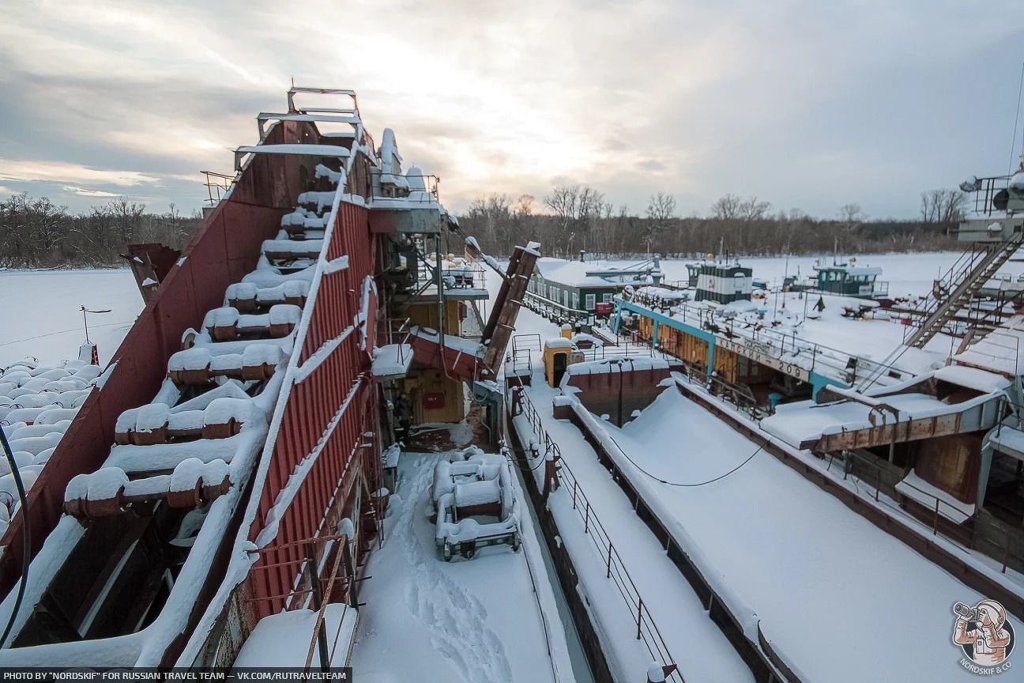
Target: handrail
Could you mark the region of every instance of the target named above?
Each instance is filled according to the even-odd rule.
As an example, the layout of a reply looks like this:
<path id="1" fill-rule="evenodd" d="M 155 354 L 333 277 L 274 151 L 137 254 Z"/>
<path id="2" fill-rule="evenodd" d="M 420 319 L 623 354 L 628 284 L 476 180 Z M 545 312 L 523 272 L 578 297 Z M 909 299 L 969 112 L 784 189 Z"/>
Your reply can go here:
<path id="1" fill-rule="evenodd" d="M 234 181 L 236 176 L 205 170 L 200 172 L 205 176 L 204 184 L 208 191 L 208 198 L 204 201 L 213 206 L 220 202 L 223 196 Z M 216 199 L 213 195 L 216 194 Z"/>
<path id="2" fill-rule="evenodd" d="M 876 361 L 815 342 L 810 342 L 797 337 L 795 333 L 788 334 L 779 332 L 768 327 L 760 329 L 756 326 L 735 323 L 734 319 L 725 318 L 712 309 L 689 306 L 684 302 L 672 307 L 673 317 L 693 327 L 719 335 L 719 331 L 726 330 L 725 338 L 729 340 L 739 339 L 756 346 L 761 346 L 760 351 L 775 358 L 781 362 L 792 363 L 804 371 L 825 376 L 851 386 L 861 377 L 869 376 L 873 373 L 883 374 L 895 368 L 894 364 Z M 626 299 L 635 305 L 645 305 L 630 299 Z"/>
<path id="3" fill-rule="evenodd" d="M 543 452 L 538 452 L 536 458 L 526 457 L 531 471 L 546 461 L 548 455 L 555 456 L 557 476 L 554 491 L 562 487 L 557 481 L 557 477 L 564 478 L 567 487 L 571 484 L 572 508 L 583 522 L 584 532 L 604 559 L 606 570 L 606 578 L 612 582 L 630 610 L 636 623 L 636 639 L 641 640 L 652 658 L 656 661 L 667 665 L 676 663 L 655 622 L 641 594 L 613 543 L 609 534 L 592 508 L 589 498 L 567 462 L 561 458 L 560 449 L 544 428 L 540 415 L 525 391 L 520 391 L 520 406 L 535 435 L 542 440 Z M 665 679 L 685 683 L 682 673 L 677 669 Z M 514 402 L 508 401 L 510 409 Z"/>

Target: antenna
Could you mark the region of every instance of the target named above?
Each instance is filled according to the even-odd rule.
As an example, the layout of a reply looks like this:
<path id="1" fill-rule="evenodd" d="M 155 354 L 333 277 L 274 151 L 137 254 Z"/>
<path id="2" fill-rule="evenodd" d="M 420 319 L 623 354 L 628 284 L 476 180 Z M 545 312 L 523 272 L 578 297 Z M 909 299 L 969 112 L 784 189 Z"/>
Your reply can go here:
<path id="1" fill-rule="evenodd" d="M 1022 94 L 1024 91 L 1024 62 L 1022 62 L 1017 104 L 1015 114 L 1015 120 L 1012 138 L 1010 148 L 1010 156 L 1008 168 L 1008 174 L 1013 173 L 1013 163 L 1015 148 L 1017 140 L 1017 133 L 1021 110 Z M 1024 156 L 1024 139 L 1022 139 L 1022 156 Z M 1024 163 L 1024 158 L 1021 162 Z"/>

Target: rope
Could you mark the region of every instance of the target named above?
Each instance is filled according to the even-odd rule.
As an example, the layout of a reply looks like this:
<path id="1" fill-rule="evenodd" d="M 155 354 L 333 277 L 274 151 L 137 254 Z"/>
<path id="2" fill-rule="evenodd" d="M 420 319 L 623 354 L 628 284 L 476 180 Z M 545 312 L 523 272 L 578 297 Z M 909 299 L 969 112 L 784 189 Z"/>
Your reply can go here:
<path id="1" fill-rule="evenodd" d="M 611 434 L 606 432 L 608 436 L 627 460 L 640 472 L 650 478 L 655 480 L 664 485 L 682 488 L 691 488 L 703 486 L 722 480 L 739 470 L 747 464 L 769 444 L 767 440 L 754 451 L 743 461 L 725 473 L 705 481 L 692 483 L 674 482 L 661 478 L 653 474 L 644 468 L 635 461 L 629 455 L 615 439 Z"/>

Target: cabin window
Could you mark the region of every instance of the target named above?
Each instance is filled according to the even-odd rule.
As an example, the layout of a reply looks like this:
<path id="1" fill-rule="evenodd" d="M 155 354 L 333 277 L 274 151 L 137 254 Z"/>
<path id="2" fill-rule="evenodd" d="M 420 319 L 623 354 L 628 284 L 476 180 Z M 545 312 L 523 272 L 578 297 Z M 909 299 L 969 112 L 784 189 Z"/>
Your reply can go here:
<path id="1" fill-rule="evenodd" d="M 596 296 L 595 294 L 587 294 L 585 297 L 585 306 L 586 310 L 593 310 L 595 306 Z"/>
<path id="2" fill-rule="evenodd" d="M 569 304 L 569 291 L 567 290 L 563 290 L 562 295 L 563 293 L 563 306 L 568 308 Z"/>
<path id="3" fill-rule="evenodd" d="M 602 294 L 602 301 L 605 303 L 610 303 L 612 300 L 612 293 L 608 292 L 606 292 Z"/>
<path id="4" fill-rule="evenodd" d="M 572 308 L 579 310 L 579 292 L 572 292 Z"/>

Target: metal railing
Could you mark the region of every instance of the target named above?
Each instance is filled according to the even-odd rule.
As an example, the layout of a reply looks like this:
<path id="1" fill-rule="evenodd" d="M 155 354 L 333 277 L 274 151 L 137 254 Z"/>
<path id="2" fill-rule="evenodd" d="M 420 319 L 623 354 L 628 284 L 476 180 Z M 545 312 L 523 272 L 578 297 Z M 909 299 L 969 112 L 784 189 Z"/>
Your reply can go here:
<path id="1" fill-rule="evenodd" d="M 208 191 L 208 197 L 205 201 L 211 206 L 218 204 L 235 179 L 235 175 L 229 175 L 211 171 L 201 171 L 205 178 L 204 183 Z"/>
<path id="2" fill-rule="evenodd" d="M 742 344 L 752 352 L 762 354 L 778 362 L 809 373 L 815 373 L 838 381 L 851 386 L 861 379 L 872 376 L 879 377 L 894 371 L 901 376 L 905 373 L 891 363 L 881 363 L 815 342 L 808 342 L 798 337 L 795 331 L 787 333 L 775 330 L 768 326 L 728 318 L 709 308 L 692 306 L 682 303 L 672 307 L 673 318 L 725 340 Z M 665 335 L 662 331 L 658 337 L 662 350 Z"/>
<path id="3" fill-rule="evenodd" d="M 649 357 L 661 357 L 665 355 L 648 344 L 627 339 L 623 344 L 594 346 L 588 349 L 579 349 L 578 353 L 582 354 L 586 361 L 595 361 L 609 359 L 617 359 Z"/>
<path id="4" fill-rule="evenodd" d="M 373 195 L 379 199 L 401 199 L 413 203 L 439 203 L 439 190 L 440 178 L 432 174 L 414 174 L 410 175 L 397 173 L 385 174 L 378 169 L 371 169 L 371 178 L 377 180 L 379 185 L 382 176 L 389 175 L 395 178 L 401 178 L 406 181 L 407 187 L 400 187 L 400 191 L 406 194 L 382 195 Z M 418 179 L 422 187 L 413 188 L 408 186 L 408 179 Z M 412 193 L 418 192 L 423 194 L 413 197 Z"/>
<path id="5" fill-rule="evenodd" d="M 397 345 L 398 351 L 397 357 L 400 364 L 405 365 L 405 361 L 406 353 L 405 349 L 409 344 L 409 339 L 411 335 L 410 328 L 411 318 L 407 317 L 403 319 L 395 318 L 388 318 L 385 322 L 385 337 L 389 345 Z"/>
<path id="6" fill-rule="evenodd" d="M 1009 181 L 1012 175 L 1007 175 L 979 178 L 976 181 L 973 188 L 965 190 L 968 194 L 967 204 L 973 204 L 973 214 L 977 216 L 990 216 L 996 213 L 1002 213 L 1002 211 L 995 207 L 993 201 L 997 193 L 1008 188 Z"/>
<path id="7" fill-rule="evenodd" d="M 540 295 L 534 292 L 527 291 L 524 296 L 523 305 L 530 310 L 551 320 L 557 324 L 581 322 L 593 319 L 596 314 L 591 311 L 576 309 Z"/>
<path id="8" fill-rule="evenodd" d="M 629 609 L 636 626 L 636 640 L 642 641 L 653 660 L 665 665 L 678 663 L 672 655 L 649 611 L 648 605 L 630 575 L 609 534 L 593 509 L 589 498 L 568 464 L 561 456 L 558 446 L 544 428 L 540 415 L 525 391 L 520 391 L 519 405 L 541 447 L 537 458 L 527 457 L 531 469 L 528 475 L 532 477 L 532 471 L 546 460 L 549 454 L 556 458 L 557 477 L 564 480 L 554 486 L 553 492 L 564 487 L 567 496 L 571 496 L 572 508 L 582 522 L 585 535 L 590 539 L 605 565 L 606 579 L 611 581 Z M 677 669 L 664 680 L 685 683 L 682 674 Z M 509 406 L 513 406 L 513 401 L 507 401 Z"/>
<path id="9" fill-rule="evenodd" d="M 922 522 L 926 520 L 907 511 L 902 505 L 893 505 L 891 497 L 881 495 L 883 468 L 876 462 L 854 451 L 846 451 L 841 454 L 829 453 L 825 471 L 829 472 L 837 460 L 842 465 L 844 482 L 852 479 L 855 488 L 860 492 L 859 481 L 874 487 L 873 498 L 877 503 L 898 511 L 902 514 L 909 514 Z M 952 521 L 966 513 L 932 493 L 902 479 L 899 483 L 914 490 L 927 504 L 915 498 L 910 498 L 920 507 L 931 511 L 929 525 L 933 536 L 940 536 L 966 553 L 978 552 L 942 529 L 940 519 L 944 518 Z M 1001 547 L 1001 573 L 1006 573 L 1011 557 L 1024 562 L 1024 558 L 1011 551 L 1012 539 L 1009 527 Z M 854 471 L 854 464 L 865 468 L 873 473 L 873 482 L 865 480 Z M 955 515 L 944 515 L 946 508 Z M 993 559 L 1000 560 L 993 555 Z"/>
<path id="10" fill-rule="evenodd" d="M 287 560 L 269 563 L 264 562 L 254 565 L 249 576 L 249 581 L 258 581 L 259 572 L 279 572 L 283 566 L 295 572 L 293 588 L 286 595 L 244 598 L 250 602 L 268 602 L 274 608 L 283 601 L 284 611 L 304 609 L 311 605 L 316 611 L 316 620 L 305 662 L 304 670 L 309 671 L 315 649 L 319 644 L 321 670 L 328 670 L 339 644 L 341 629 L 345 615 L 339 620 L 339 627 L 329 648 L 324 620 L 327 605 L 340 602 L 331 600 L 342 568 L 346 571 L 344 592 L 352 595 L 355 567 L 343 567 L 348 539 L 345 535 L 325 534 L 312 539 L 274 545 L 251 551 L 261 556 L 286 553 L 292 556 Z M 334 559 L 327 577 L 321 577 L 317 557 L 318 545 L 322 559 L 318 561 L 323 564 L 333 551 Z M 349 606 L 348 602 L 344 602 L 346 612 Z"/>
<path id="11" fill-rule="evenodd" d="M 441 273 L 443 286 L 447 289 L 486 289 L 486 271 L 482 265 L 478 263 L 466 262 L 462 264 L 454 264 L 442 259 Z M 417 275 L 417 288 L 426 285 L 425 289 L 429 289 L 430 285 L 436 285 L 436 265 L 433 259 L 428 258 L 423 261 L 426 267 L 418 270 Z"/>

